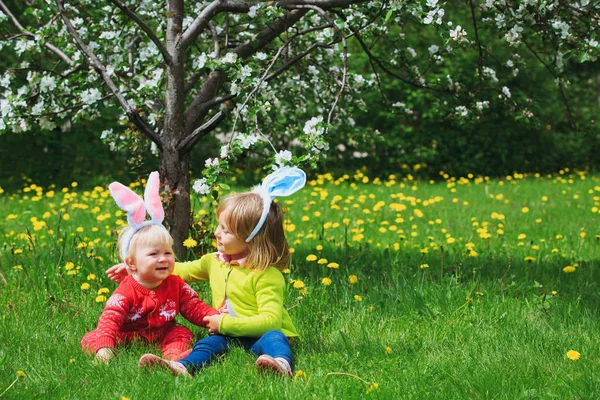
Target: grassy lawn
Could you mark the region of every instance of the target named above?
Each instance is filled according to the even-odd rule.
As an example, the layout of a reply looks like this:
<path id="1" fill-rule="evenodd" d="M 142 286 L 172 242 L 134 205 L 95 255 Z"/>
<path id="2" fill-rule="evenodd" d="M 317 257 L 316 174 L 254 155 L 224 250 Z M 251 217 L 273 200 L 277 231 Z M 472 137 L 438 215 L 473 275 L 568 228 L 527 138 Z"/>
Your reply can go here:
<path id="1" fill-rule="evenodd" d="M 600 398 L 599 357 L 600 328 L 599 249 L 600 176 L 566 170 L 551 176 L 517 175 L 493 180 L 482 177 L 453 178 L 441 174 L 438 182 L 417 181 L 407 174 L 372 180 L 360 171 L 341 177 L 318 175 L 290 200 L 281 200 L 288 210 L 288 240 L 294 251 L 290 268 L 287 306 L 302 337 L 294 346 L 297 375 L 290 379 L 256 373 L 253 356 L 237 347 L 191 380 L 177 378 L 162 370 L 137 370 L 139 356 L 158 349 L 140 344 L 124 347 L 109 366 L 96 366 L 78 345 L 85 332 L 94 329 L 105 302 L 116 286 L 104 277 L 104 270 L 118 261 L 115 253 L 116 231 L 124 219 L 105 187 L 83 190 L 76 188 L 43 188 L 27 183 L 19 193 L 0 193 L 0 275 L 0 398 L 188 399 L 193 398 L 277 399 L 336 398 L 496 398 L 501 399 Z M 212 230 L 213 206 L 205 199 L 195 199 L 195 214 L 204 221 L 203 229 Z M 194 286 L 208 303 L 207 283 Z M 200 337 L 206 334 L 201 328 L 191 327 Z M 189 252 L 212 251 L 199 246 Z"/>

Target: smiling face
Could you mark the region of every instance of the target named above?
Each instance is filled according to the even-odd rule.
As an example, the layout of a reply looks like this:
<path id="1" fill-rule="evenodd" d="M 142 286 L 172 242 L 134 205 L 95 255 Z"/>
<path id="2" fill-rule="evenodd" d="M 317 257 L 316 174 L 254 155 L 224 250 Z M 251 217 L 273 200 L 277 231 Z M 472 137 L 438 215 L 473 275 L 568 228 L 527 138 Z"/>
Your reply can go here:
<path id="1" fill-rule="evenodd" d="M 138 246 L 134 254 L 130 258 L 130 267 L 134 278 L 143 286 L 149 289 L 157 288 L 173 271 L 175 259 L 171 246 L 165 244 L 159 243 L 155 245 L 150 245 L 146 244 Z"/>
<path id="2" fill-rule="evenodd" d="M 243 258 L 247 256 L 249 247 L 245 241 L 234 234 L 229 227 L 227 222 L 228 220 L 228 213 L 225 211 L 218 216 L 218 225 L 215 231 L 215 236 L 217 243 L 217 247 L 220 252 L 231 257 L 232 261 Z"/>
<path id="3" fill-rule="evenodd" d="M 133 278 L 143 286 L 149 289 L 153 289 L 160 285 L 173 271 L 175 259 L 172 247 L 172 239 L 169 233 L 164 227 L 156 225 L 151 225 L 141 229 L 133 235 L 129 248 L 129 256 L 124 260 L 130 268 Z"/>

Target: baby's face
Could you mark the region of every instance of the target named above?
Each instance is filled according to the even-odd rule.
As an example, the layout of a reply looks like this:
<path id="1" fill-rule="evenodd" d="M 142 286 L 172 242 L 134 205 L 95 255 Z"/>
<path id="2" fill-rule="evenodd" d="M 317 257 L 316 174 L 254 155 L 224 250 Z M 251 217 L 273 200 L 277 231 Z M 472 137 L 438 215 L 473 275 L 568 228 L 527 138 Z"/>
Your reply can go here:
<path id="1" fill-rule="evenodd" d="M 130 265 L 133 277 L 143 286 L 151 290 L 156 287 L 173 272 L 175 259 L 171 246 L 162 243 L 154 245 L 142 245 L 137 248 L 132 258 L 132 262 Z"/>

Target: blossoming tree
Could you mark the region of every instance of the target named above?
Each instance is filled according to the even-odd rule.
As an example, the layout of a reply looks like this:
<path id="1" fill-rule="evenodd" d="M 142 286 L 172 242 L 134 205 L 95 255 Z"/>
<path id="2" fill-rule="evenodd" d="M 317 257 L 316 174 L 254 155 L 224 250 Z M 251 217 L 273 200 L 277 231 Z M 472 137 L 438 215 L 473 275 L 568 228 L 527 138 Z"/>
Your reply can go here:
<path id="1" fill-rule="evenodd" d="M 0 132 L 55 129 L 117 110 L 121 129 L 105 129 L 100 135 L 113 146 L 127 146 L 145 136 L 160 155 L 160 173 L 168 193 L 166 218 L 176 242 L 176 250 L 179 255 L 190 224 L 190 150 L 209 134 L 220 131 L 222 150 L 206 161 L 205 175 L 192 186 L 199 193 L 208 193 L 222 171 L 227 171 L 240 154 L 251 151 L 264 157 L 266 165 L 315 163 L 329 148 L 328 137 L 352 131 L 352 112 L 361 107 L 360 90 L 379 85 L 384 74 L 418 90 L 437 95 L 440 118 L 451 114 L 462 118 L 484 112 L 492 100 L 502 102 L 527 119 L 533 115 L 527 108 L 527 96 L 499 79 L 497 67 L 517 73 L 522 62 L 520 50 L 533 54 L 555 75 L 559 89 L 567 83 L 562 74 L 567 55 L 577 55 L 579 61 L 594 60 L 598 54 L 598 3 L 587 0 L 564 2 L 545 0 L 510 1 L 504 0 L 467 0 L 460 4 L 459 22 L 451 19 L 447 3 L 436 0 L 419 1 L 315 0 L 236 1 L 230 0 L 193 1 L 173 0 L 43 0 L 0 1 L 0 17 L 3 35 L 0 44 L 6 63 L 0 81 Z M 475 52 L 477 63 L 473 68 L 478 78 L 475 85 L 463 83 L 460 76 L 447 73 L 452 60 L 460 60 L 464 52 Z M 417 34 L 416 26 L 436 32 L 436 43 L 421 43 L 428 57 L 421 61 L 414 60 L 417 51 L 400 40 L 409 34 Z M 352 73 L 348 67 L 349 48 L 367 56 L 373 70 L 364 74 Z M 501 36 L 508 51 L 498 52 L 486 46 L 485 37 L 492 35 Z M 394 53 L 378 54 L 382 43 L 394 43 Z M 392 104 L 404 112 L 412 112 L 403 101 Z"/>

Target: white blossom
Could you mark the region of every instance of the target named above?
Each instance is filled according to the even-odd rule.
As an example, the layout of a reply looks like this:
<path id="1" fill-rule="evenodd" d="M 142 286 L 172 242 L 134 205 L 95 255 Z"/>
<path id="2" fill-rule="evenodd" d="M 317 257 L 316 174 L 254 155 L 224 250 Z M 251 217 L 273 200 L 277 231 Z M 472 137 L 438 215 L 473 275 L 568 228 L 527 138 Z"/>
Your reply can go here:
<path id="1" fill-rule="evenodd" d="M 323 134 L 325 128 L 321 127 L 317 127 L 323 120 L 323 119 L 322 115 L 318 117 L 313 117 L 308 121 L 306 122 L 303 130 L 305 134 L 310 135 L 319 135 Z"/>
<path id="2" fill-rule="evenodd" d="M 434 54 L 438 52 L 439 50 L 439 46 L 435 45 L 431 45 L 430 47 L 429 45 L 428 51 L 431 53 L 429 54 Z"/>
<path id="3" fill-rule="evenodd" d="M 237 54 L 235 53 L 230 53 L 232 52 L 228 53 L 222 58 L 222 62 L 225 63 L 235 63 L 237 59 Z"/>
<path id="4" fill-rule="evenodd" d="M 511 98 L 511 93 L 508 87 L 504 86 L 502 89 L 502 93 L 508 98 Z"/>
<path id="5" fill-rule="evenodd" d="M 292 157 L 292 153 L 288 150 L 282 150 L 277 153 L 275 157 L 276 163 L 279 165 L 284 165 L 286 161 L 287 162 L 291 161 Z"/>
<path id="6" fill-rule="evenodd" d="M 92 104 L 100 100 L 101 98 L 101 94 L 99 90 L 95 88 L 90 88 L 92 89 L 87 89 L 82 92 L 81 95 L 81 101 L 86 104 Z"/>
<path id="7" fill-rule="evenodd" d="M 203 178 L 196 180 L 193 185 L 192 188 L 195 192 L 201 195 L 205 195 L 209 193 L 210 192 L 210 188 L 206 183 L 206 178 Z"/>
<path id="8" fill-rule="evenodd" d="M 56 79 L 52 76 L 43 76 L 40 82 L 40 91 L 43 93 L 54 90 L 56 86 Z"/>

